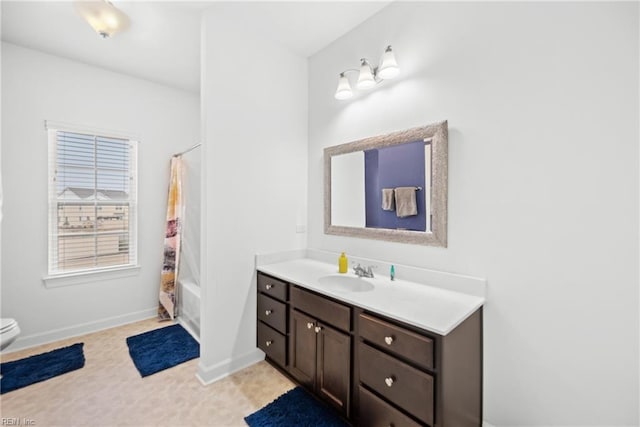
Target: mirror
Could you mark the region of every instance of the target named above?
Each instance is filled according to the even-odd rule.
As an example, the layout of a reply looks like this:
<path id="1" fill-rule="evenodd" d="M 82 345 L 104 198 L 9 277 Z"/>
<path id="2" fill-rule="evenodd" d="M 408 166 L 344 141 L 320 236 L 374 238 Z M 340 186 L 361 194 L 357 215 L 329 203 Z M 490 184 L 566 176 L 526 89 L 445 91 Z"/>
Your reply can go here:
<path id="1" fill-rule="evenodd" d="M 329 234 L 446 247 L 447 243 L 447 190 L 448 132 L 447 121 L 435 124 L 368 138 L 324 149 L 325 196 L 325 233 Z"/>

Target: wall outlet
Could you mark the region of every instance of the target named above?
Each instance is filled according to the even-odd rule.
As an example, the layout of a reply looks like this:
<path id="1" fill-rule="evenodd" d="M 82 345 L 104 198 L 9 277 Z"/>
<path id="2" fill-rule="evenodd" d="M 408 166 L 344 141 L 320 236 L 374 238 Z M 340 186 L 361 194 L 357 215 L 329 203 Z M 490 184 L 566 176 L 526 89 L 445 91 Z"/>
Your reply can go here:
<path id="1" fill-rule="evenodd" d="M 299 225 L 296 225 L 296 233 L 306 233 L 306 225 L 301 224 L 297 224 Z"/>

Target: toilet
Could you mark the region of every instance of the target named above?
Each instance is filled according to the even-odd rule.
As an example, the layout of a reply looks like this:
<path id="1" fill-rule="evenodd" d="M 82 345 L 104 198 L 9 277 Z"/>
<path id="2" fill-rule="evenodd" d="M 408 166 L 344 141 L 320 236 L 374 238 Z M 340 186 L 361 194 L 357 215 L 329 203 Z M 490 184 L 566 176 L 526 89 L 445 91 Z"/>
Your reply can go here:
<path id="1" fill-rule="evenodd" d="M 16 320 L 9 318 L 2 318 L 0 321 L 0 351 L 4 350 L 8 346 L 13 343 L 20 333 L 20 329 Z"/>

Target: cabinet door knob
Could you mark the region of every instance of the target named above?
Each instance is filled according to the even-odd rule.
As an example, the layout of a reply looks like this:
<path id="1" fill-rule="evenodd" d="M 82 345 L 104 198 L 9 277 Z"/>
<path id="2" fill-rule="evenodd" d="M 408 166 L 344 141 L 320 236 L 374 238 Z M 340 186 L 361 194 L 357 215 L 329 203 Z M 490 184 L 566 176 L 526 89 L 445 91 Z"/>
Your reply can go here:
<path id="1" fill-rule="evenodd" d="M 266 284 L 265 287 L 266 290 L 270 290 L 273 286 L 272 284 Z"/>
<path id="2" fill-rule="evenodd" d="M 312 322 L 308 322 L 307 324 L 307 328 L 310 329 L 313 327 L 313 323 Z"/>
<path id="3" fill-rule="evenodd" d="M 388 387 L 392 387 L 392 386 L 394 383 L 394 378 L 392 377 L 387 377 L 386 379 L 385 377 L 385 382 Z"/>
<path id="4" fill-rule="evenodd" d="M 318 326 L 316 326 L 315 329 L 314 329 L 316 333 L 319 333 L 322 329 L 322 327 Z"/>
<path id="5" fill-rule="evenodd" d="M 272 340 L 269 340 L 265 342 L 265 344 L 268 348 L 273 342 Z"/>
<path id="6" fill-rule="evenodd" d="M 273 310 L 266 310 L 265 313 L 266 316 L 268 316 L 273 313 Z"/>
<path id="7" fill-rule="evenodd" d="M 392 344 L 394 340 L 393 336 L 387 336 L 384 338 L 384 342 L 385 341 L 387 345 L 391 345 Z"/>

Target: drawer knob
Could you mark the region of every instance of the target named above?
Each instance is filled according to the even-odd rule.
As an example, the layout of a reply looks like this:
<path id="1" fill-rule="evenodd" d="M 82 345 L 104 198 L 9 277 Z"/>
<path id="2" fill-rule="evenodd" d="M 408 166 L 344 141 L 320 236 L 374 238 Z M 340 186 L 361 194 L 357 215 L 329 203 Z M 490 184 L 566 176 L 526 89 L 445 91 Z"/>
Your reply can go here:
<path id="1" fill-rule="evenodd" d="M 265 342 L 265 344 L 268 348 L 273 342 L 272 340 L 269 340 Z"/>
<path id="2" fill-rule="evenodd" d="M 394 340 L 393 336 L 386 336 L 384 339 L 384 340 L 387 345 L 391 345 L 392 344 Z"/>
<path id="3" fill-rule="evenodd" d="M 307 328 L 310 329 L 313 327 L 313 323 L 312 322 L 308 322 L 307 324 Z"/>
<path id="4" fill-rule="evenodd" d="M 266 290 L 270 290 L 273 286 L 272 284 L 266 284 L 265 287 Z"/>
<path id="5" fill-rule="evenodd" d="M 273 310 L 269 310 L 269 309 L 265 311 L 265 315 L 268 316 L 273 313 Z"/>
<path id="6" fill-rule="evenodd" d="M 385 377 L 385 382 L 388 387 L 392 387 L 392 386 L 394 383 L 394 378 L 392 377 L 387 377 L 386 379 Z"/>
<path id="7" fill-rule="evenodd" d="M 322 329 L 322 327 L 318 326 L 317 325 L 314 329 L 316 333 L 319 333 Z"/>

